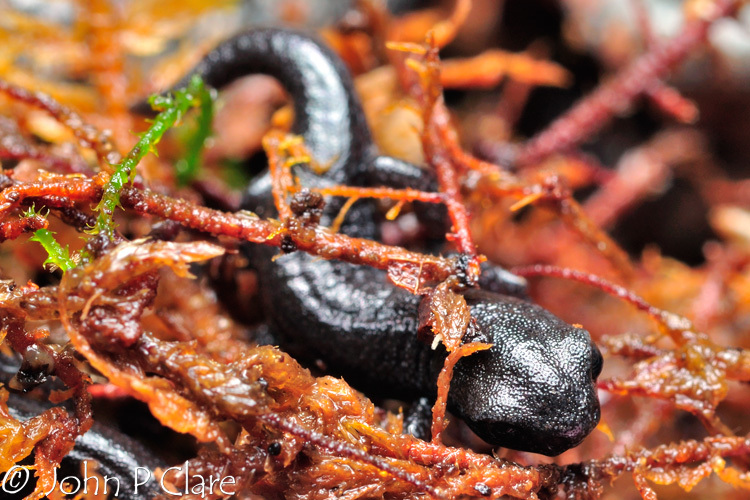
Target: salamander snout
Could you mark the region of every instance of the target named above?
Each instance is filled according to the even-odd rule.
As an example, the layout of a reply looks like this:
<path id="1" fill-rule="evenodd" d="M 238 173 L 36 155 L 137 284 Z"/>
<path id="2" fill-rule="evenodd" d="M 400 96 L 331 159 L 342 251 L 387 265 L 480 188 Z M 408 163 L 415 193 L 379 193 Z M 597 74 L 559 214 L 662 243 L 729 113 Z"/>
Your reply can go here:
<path id="1" fill-rule="evenodd" d="M 600 416 L 600 408 L 595 383 L 602 367 L 602 356 L 586 330 L 569 325 L 545 309 L 524 301 L 480 291 L 472 292 L 466 296 L 478 325 L 492 339 L 493 347 L 463 359 L 457 364 L 451 387 L 449 402 L 453 411 L 462 417 L 477 435 L 491 444 L 553 456 L 577 445 L 597 426 Z"/>

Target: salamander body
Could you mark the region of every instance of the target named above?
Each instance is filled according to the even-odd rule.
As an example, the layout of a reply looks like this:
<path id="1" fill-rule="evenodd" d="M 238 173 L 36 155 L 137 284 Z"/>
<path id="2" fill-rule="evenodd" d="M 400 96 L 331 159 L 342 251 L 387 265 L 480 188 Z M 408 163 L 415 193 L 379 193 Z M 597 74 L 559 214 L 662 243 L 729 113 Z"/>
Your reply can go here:
<path id="1" fill-rule="evenodd" d="M 573 327 L 537 305 L 515 297 L 472 288 L 464 293 L 482 338 L 494 344 L 491 349 L 462 359 L 456 366 L 448 401 L 450 410 L 464 420 L 479 436 L 492 444 L 550 455 L 558 454 L 580 443 L 598 423 L 600 411 L 595 384 L 603 363 L 600 352 L 584 329 Z M 262 302 L 270 331 L 288 352 L 307 362 L 323 361 L 329 372 L 345 376 L 348 381 L 369 393 L 406 398 L 434 395 L 437 375 L 445 357 L 444 348 L 434 350 L 417 340 L 419 297 L 389 284 L 382 271 L 336 261 L 322 261 L 298 251 L 272 260 L 274 250 L 256 244 L 246 250 L 258 273 Z M 303 185 L 320 187 L 333 184 L 380 185 L 434 189 L 434 178 L 420 168 L 396 159 L 378 156 L 348 72 L 334 52 L 307 35 L 287 30 L 265 28 L 252 30 L 228 40 L 209 53 L 190 74 L 199 73 L 209 85 L 219 88 L 248 73 L 264 73 L 277 78 L 289 93 L 295 111 L 294 133 L 301 135 L 316 161 L 331 167 L 320 177 L 303 168 L 296 172 Z M 358 237 L 379 238 L 376 211 L 371 203 L 360 202 L 348 213 L 342 232 Z M 254 180 L 246 192 L 244 207 L 264 217 L 275 216 L 270 190 L 270 179 L 267 173 Z M 496 268 L 486 275 L 498 277 L 512 288 L 518 286 L 518 279 Z M 327 207 L 322 222 L 329 222 L 340 205 L 334 202 Z"/>
<path id="2" fill-rule="evenodd" d="M 87 472 L 91 476 L 95 471 L 104 478 L 111 478 L 107 486 L 108 498 L 114 498 L 116 493 L 119 500 L 138 500 L 146 498 L 155 498 L 160 492 L 158 481 L 153 479 L 153 471 L 158 467 L 164 467 L 164 463 L 156 457 L 139 442 L 109 426 L 95 422 L 89 431 L 77 438 L 74 449 L 62 460 L 61 467 L 56 476 L 58 481 L 70 475 L 82 478 L 81 467 L 85 461 L 89 461 Z M 10 413 L 16 419 L 24 421 L 39 415 L 52 406 L 49 402 L 39 400 L 29 396 L 10 394 L 7 402 Z M 11 385 L 11 380 L 18 375 L 20 367 L 18 361 L 0 353 L 0 382 L 6 386 Z M 88 487 L 103 494 L 105 490 L 103 479 L 101 484 L 90 481 Z M 32 492 L 32 481 L 15 497 L 20 498 Z M 146 477 L 146 469 L 152 473 L 152 479 L 139 486 L 136 492 L 135 481 L 144 482 Z M 17 486 L 23 486 L 22 481 Z"/>

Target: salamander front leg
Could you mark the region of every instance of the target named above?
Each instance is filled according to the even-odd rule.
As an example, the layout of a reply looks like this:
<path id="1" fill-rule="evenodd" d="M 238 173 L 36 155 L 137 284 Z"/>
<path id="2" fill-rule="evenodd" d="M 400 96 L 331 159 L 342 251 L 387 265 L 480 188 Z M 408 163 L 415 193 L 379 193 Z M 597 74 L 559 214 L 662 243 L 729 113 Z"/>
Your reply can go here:
<path id="1" fill-rule="evenodd" d="M 406 409 L 404 413 L 403 430 L 404 434 L 408 434 L 422 440 L 429 441 L 431 436 L 432 412 L 432 408 L 434 401 L 432 398 L 422 397 L 415 401 Z"/>
<path id="2" fill-rule="evenodd" d="M 516 275 L 499 265 L 488 261 L 481 264 L 481 274 L 479 278 L 479 286 L 481 289 L 504 295 L 508 295 L 526 300 L 529 300 L 527 289 L 527 279 Z"/>

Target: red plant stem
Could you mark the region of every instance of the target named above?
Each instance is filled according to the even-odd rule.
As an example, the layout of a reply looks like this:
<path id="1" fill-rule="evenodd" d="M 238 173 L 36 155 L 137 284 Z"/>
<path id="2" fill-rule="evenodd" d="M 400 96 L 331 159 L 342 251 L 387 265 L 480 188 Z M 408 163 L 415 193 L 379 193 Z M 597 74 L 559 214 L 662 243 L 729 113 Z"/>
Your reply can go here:
<path id="1" fill-rule="evenodd" d="M 213 234 L 227 236 L 259 244 L 280 247 L 283 234 L 281 223 L 243 215 L 224 212 L 204 207 L 185 201 L 134 188 L 125 187 L 121 195 L 121 203 L 123 207 L 139 213 L 153 215 L 178 222 L 186 227 Z M 301 236 L 292 231 L 288 231 L 298 249 L 328 259 L 337 259 L 386 270 L 393 264 L 403 262 L 422 264 L 424 274 L 435 280 L 444 280 L 454 273 L 454 260 L 408 251 L 398 247 L 386 245 L 366 239 L 354 238 L 316 228 L 310 228 Z"/>
<path id="2" fill-rule="evenodd" d="M 431 429 L 432 443 L 437 444 L 441 443 L 442 434 L 447 426 L 446 416 L 447 400 L 451 381 L 456 363 L 462 358 L 470 355 L 475 352 L 491 348 L 491 344 L 471 343 L 463 344 L 449 353 L 444 362 L 443 368 L 439 374 L 437 383 L 438 391 L 436 401 L 432 409 L 433 419 Z"/>
<path id="3" fill-rule="evenodd" d="M 119 163 L 121 156 L 112 143 L 106 133 L 99 132 L 96 128 L 85 123 L 79 115 L 69 108 L 59 103 L 49 96 L 41 92 L 32 92 L 0 79 L 0 93 L 7 95 L 13 99 L 31 106 L 44 110 L 73 133 L 82 146 L 93 149 L 97 156 L 100 167 L 107 171 L 111 170 L 110 165 Z"/>
<path id="4" fill-rule="evenodd" d="M 19 205 L 24 199 L 51 196 L 53 202 L 60 201 L 68 202 L 81 201 L 91 201 L 99 193 L 100 198 L 103 185 L 103 177 L 87 178 L 80 178 L 60 177 L 47 181 L 41 181 L 13 184 L 0 190 L 0 217 L 6 216 L 8 212 Z M 12 181 L 3 175 L 0 179 L 5 184 L 12 183 Z"/>
<path id="5" fill-rule="evenodd" d="M 536 164 L 552 154 L 559 152 L 566 152 L 589 138 L 606 124 L 617 113 L 629 107 L 636 98 L 651 88 L 673 68 L 688 56 L 691 51 L 705 40 L 709 28 L 715 20 L 732 14 L 738 7 L 739 3 L 734 0 L 716 0 L 709 14 L 686 24 L 681 34 L 672 39 L 655 46 L 624 69 L 615 77 L 581 100 L 570 110 L 551 124 L 543 131 L 530 139 L 522 145 L 515 162 L 522 166 Z"/>
<path id="6" fill-rule="evenodd" d="M 263 146 L 268 158 L 269 169 L 272 185 L 272 194 L 275 206 L 281 219 L 286 219 L 292 215 L 292 211 L 286 198 L 289 191 L 294 184 L 293 178 L 290 169 L 282 165 L 281 154 L 281 142 L 285 139 L 282 133 L 272 133 L 266 135 L 263 139 Z"/>
<path id="7" fill-rule="evenodd" d="M 16 220 L 13 220 L 0 223 L 0 242 L 15 239 L 24 233 L 36 231 L 37 229 L 46 228 L 48 225 L 48 221 L 43 217 L 39 215 L 33 215 L 29 217 L 23 217 Z"/>
<path id="8" fill-rule="evenodd" d="M 0 160 L 19 160 L 32 159 L 66 173 L 76 173 L 91 174 L 90 170 L 84 163 L 74 162 L 67 158 L 63 158 L 50 153 L 38 147 L 33 146 L 7 135 L 2 136 L 0 132 Z"/>
<path id="9" fill-rule="evenodd" d="M 143 214 L 153 215 L 177 222 L 186 227 L 215 235 L 227 236 L 259 244 L 280 247 L 284 235 L 290 236 L 297 249 L 328 259 L 336 259 L 389 271 L 398 266 L 402 267 L 401 273 L 418 270 L 416 277 L 421 281 L 442 281 L 456 273 L 456 260 L 409 251 L 399 247 L 386 245 L 366 239 L 356 238 L 334 233 L 318 227 L 294 227 L 300 224 L 290 224 L 285 228 L 279 221 L 265 220 L 253 216 L 220 211 L 204 207 L 182 200 L 131 187 L 126 187 L 121 191 L 121 207 Z M 62 200 L 94 203 L 102 197 L 104 176 L 100 175 L 92 179 L 67 177 L 45 182 L 37 182 L 11 185 L 0 191 L 0 220 L 25 200 L 50 197 L 52 202 Z"/>
<path id="10" fill-rule="evenodd" d="M 636 23 L 645 47 L 649 48 L 656 45 L 656 38 L 652 28 L 647 7 L 646 6 L 644 0 L 630 0 L 631 7 L 636 18 Z"/>
<path id="11" fill-rule="evenodd" d="M 698 118 L 698 110 L 694 103 L 684 97 L 675 89 L 666 85 L 662 81 L 657 81 L 649 88 L 644 91 L 646 95 L 655 106 L 665 113 L 677 120 L 683 123 L 692 123 Z M 655 46 L 658 41 L 651 26 L 648 10 L 643 0 L 630 0 L 644 45 L 647 50 Z"/>
<path id="12" fill-rule="evenodd" d="M 438 180 L 453 227 L 453 231 L 449 238 L 456 246 L 458 251 L 466 255 L 475 256 L 477 252 L 471 236 L 469 216 L 460 191 L 460 182 L 453 165 L 443 151 L 434 151 L 430 158 L 430 162 L 436 170 Z"/>
<path id="13" fill-rule="evenodd" d="M 435 169 L 438 181 L 452 225 L 453 234 L 449 235 L 449 239 L 453 241 L 459 252 L 472 256 L 477 255 L 476 247 L 471 236 L 469 215 L 461 193 L 461 182 L 450 151 L 441 139 L 442 131 L 450 128 L 450 118 L 445 108 L 440 85 L 440 64 L 437 47 L 429 34 L 427 42 L 430 47 L 425 56 L 427 68 L 424 80 L 424 87 L 421 91 L 424 108 L 425 129 L 423 135 L 423 146 L 426 158 Z"/>
<path id="14" fill-rule="evenodd" d="M 393 47 L 410 53 L 406 63 L 396 64 L 403 88 L 421 107 L 425 126 L 422 135 L 422 143 L 426 160 L 435 170 L 438 182 L 452 225 L 452 234 L 447 235 L 447 239 L 453 241 L 457 249 L 462 253 L 473 256 L 477 254 L 469 227 L 469 216 L 462 199 L 459 176 L 456 169 L 464 166 L 454 158 L 449 144 L 441 139 L 450 127 L 450 120 L 442 98 L 442 88 L 440 82 L 440 71 L 439 50 L 433 32 L 428 32 L 424 50 L 415 50 Z M 409 61 L 416 63 L 410 66 Z M 413 77 L 416 72 L 417 79 Z"/>
<path id="15" fill-rule="evenodd" d="M 689 99 L 682 96 L 678 90 L 659 81 L 650 88 L 645 91 L 651 102 L 661 111 L 681 123 L 694 123 L 698 118 L 699 114 L 699 110 L 695 103 Z"/>
<path id="16" fill-rule="evenodd" d="M 92 384 L 87 388 L 89 393 L 93 398 L 108 399 L 118 399 L 130 397 L 130 393 L 126 390 L 112 383 L 101 383 L 99 384 Z"/>
<path id="17" fill-rule="evenodd" d="M 330 196 L 382 199 L 388 199 L 411 202 L 416 201 L 427 203 L 442 203 L 444 199 L 443 193 L 427 192 L 409 188 L 401 189 L 382 187 L 374 187 L 334 186 L 325 188 L 309 188 L 310 191 Z M 290 190 L 294 192 L 299 190 L 296 186 Z"/>
<path id="18" fill-rule="evenodd" d="M 593 286 L 611 295 L 627 301 L 640 310 L 645 312 L 671 332 L 679 335 L 674 335 L 681 345 L 684 341 L 682 333 L 693 330 L 693 326 L 688 319 L 658 308 L 650 304 L 641 297 L 626 288 L 592 274 L 570 269 L 547 265 L 534 265 L 532 266 L 513 268 L 511 272 L 523 277 L 545 276 L 562 278 Z"/>
<path id="19" fill-rule="evenodd" d="M 261 415 L 260 420 L 270 426 L 301 438 L 339 456 L 343 456 L 366 463 L 403 481 L 413 485 L 419 490 L 427 493 L 434 498 L 447 498 L 412 473 L 408 473 L 378 457 L 344 442 L 335 440 L 328 436 L 302 427 L 293 422 L 274 414 Z"/>
<path id="20" fill-rule="evenodd" d="M 715 456 L 724 457 L 735 457 L 750 454 L 750 437 L 731 437 L 717 436 L 715 437 L 707 437 L 702 440 L 693 440 L 676 443 L 661 445 L 651 449 L 636 450 L 628 452 L 625 456 L 611 456 L 595 463 L 590 461 L 591 468 L 602 478 L 614 478 L 627 471 L 632 471 L 638 468 L 649 470 L 675 465 L 703 462 Z"/>
<path id="21" fill-rule="evenodd" d="M 627 210 L 633 207 L 650 193 L 668 182 L 670 171 L 668 162 L 664 160 L 664 155 L 658 151 L 658 145 L 650 143 L 643 146 L 631 149 L 620 158 L 614 175 L 600 187 L 600 189 L 587 199 L 584 209 L 589 218 L 599 227 L 608 228 L 614 225 Z"/>

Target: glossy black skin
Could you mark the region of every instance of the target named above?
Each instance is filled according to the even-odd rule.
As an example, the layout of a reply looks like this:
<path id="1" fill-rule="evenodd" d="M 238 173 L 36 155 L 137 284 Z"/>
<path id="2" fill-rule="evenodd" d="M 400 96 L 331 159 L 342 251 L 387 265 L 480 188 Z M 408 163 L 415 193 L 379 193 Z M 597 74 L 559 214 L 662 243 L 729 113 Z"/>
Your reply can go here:
<path id="1" fill-rule="evenodd" d="M 492 444 L 554 456 L 578 444 L 597 424 L 601 415 L 594 382 L 601 369 L 601 355 L 585 330 L 569 325 L 542 308 L 524 300 L 474 288 L 464 293 L 479 328 L 479 338 L 494 343 L 490 350 L 462 359 L 456 366 L 449 397 L 449 409 L 464 420 L 479 436 Z M 270 261 L 276 251 L 256 244 L 246 250 L 259 275 L 261 298 L 270 330 L 286 350 L 308 362 L 323 361 L 328 372 L 345 376 L 348 381 L 370 393 L 405 398 L 434 395 L 437 375 L 445 356 L 444 349 L 433 350 L 417 340 L 418 309 L 421 298 L 389 284 L 382 271 L 335 261 L 323 261 L 298 251 Z M 434 179 L 417 167 L 395 159 L 377 155 L 348 71 L 334 53 L 307 35 L 279 29 L 256 29 L 232 38 L 215 49 L 194 69 L 211 85 L 218 88 L 245 74 L 262 73 L 276 77 L 289 93 L 295 109 L 294 132 L 302 136 L 317 162 L 332 165 L 325 175 L 317 177 L 304 168 L 296 172 L 304 185 L 317 186 L 334 184 L 408 186 L 424 189 L 434 188 Z M 348 214 L 343 233 L 377 239 L 380 234 L 373 205 L 360 201 Z M 244 208 L 266 217 L 275 215 L 270 195 L 270 182 L 267 172 L 248 187 Z M 518 279 L 496 268 L 487 273 L 497 290 L 519 287 Z M 338 205 L 328 207 L 323 224 L 335 213 Z"/>
<path id="2" fill-rule="evenodd" d="M 111 427 L 95 422 L 89 431 L 76 439 L 75 447 L 62 461 L 61 468 L 57 473 L 58 482 L 68 475 L 80 476 L 80 465 L 87 460 L 94 460 L 100 465 L 95 469 L 89 464 L 89 476 L 96 470 L 100 475 L 119 480 L 120 485 L 118 499 L 123 500 L 138 500 L 156 497 L 161 492 L 158 481 L 152 477 L 150 481 L 138 487 L 138 494 L 135 493 L 134 484 L 136 467 L 146 467 L 153 472 L 158 467 L 165 467 L 164 463 L 158 459 L 140 443 Z M 49 402 L 39 400 L 29 395 L 10 394 L 8 405 L 11 415 L 15 418 L 23 421 L 38 415 L 52 406 Z M 10 381 L 16 374 L 20 366 L 20 361 L 0 354 L 0 382 L 7 386 Z M 113 494 L 116 482 L 113 480 L 108 483 L 108 490 Z M 143 480 L 146 473 L 142 472 L 138 479 Z M 100 492 L 105 486 L 100 480 Z M 90 481 L 90 487 L 95 488 L 94 483 Z"/>

